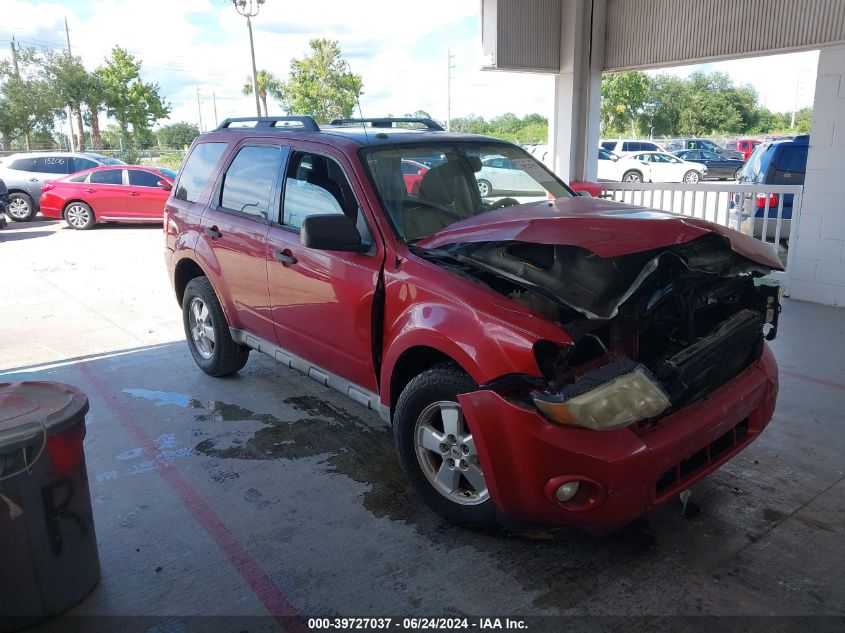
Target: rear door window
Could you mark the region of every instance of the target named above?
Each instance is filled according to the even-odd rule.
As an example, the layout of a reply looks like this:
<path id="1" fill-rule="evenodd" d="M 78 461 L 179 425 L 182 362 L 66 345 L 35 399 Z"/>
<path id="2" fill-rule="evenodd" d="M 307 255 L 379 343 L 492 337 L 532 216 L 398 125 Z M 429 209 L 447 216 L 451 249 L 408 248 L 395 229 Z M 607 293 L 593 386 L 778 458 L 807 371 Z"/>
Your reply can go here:
<path id="1" fill-rule="evenodd" d="M 9 168 L 22 171 L 35 171 L 34 167 L 36 158 L 28 157 L 26 158 L 20 158 L 15 160 L 10 163 Z"/>
<path id="2" fill-rule="evenodd" d="M 179 181 L 176 187 L 175 198 L 189 202 L 194 202 L 198 201 L 213 170 L 226 148 L 227 143 L 201 143 L 196 145 L 186 161 Z"/>
<path id="3" fill-rule="evenodd" d="M 226 210 L 258 217 L 265 219 L 269 218 L 270 206 L 281 165 L 282 152 L 280 147 L 266 146 L 245 146 L 240 149 L 225 174 L 220 194 L 220 207 Z"/>
<path id="4" fill-rule="evenodd" d="M 123 169 L 109 169 L 107 170 L 97 171 L 91 173 L 89 182 L 93 184 L 123 185 Z"/>
<path id="5" fill-rule="evenodd" d="M 41 173 L 60 174 L 69 174 L 69 170 L 70 158 L 61 156 L 43 156 L 35 159 L 32 171 Z"/>
<path id="6" fill-rule="evenodd" d="M 775 160 L 775 167 L 772 179 L 772 184 L 803 184 L 806 168 L 808 147 L 783 147 Z"/>

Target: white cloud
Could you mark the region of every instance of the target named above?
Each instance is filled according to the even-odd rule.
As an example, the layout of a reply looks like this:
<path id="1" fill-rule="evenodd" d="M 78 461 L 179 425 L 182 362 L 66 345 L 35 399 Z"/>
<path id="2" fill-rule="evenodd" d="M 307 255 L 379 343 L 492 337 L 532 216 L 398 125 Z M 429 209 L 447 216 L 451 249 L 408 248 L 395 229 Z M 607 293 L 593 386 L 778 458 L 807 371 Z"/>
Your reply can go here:
<path id="1" fill-rule="evenodd" d="M 254 22 L 257 65 L 285 78 L 291 59 L 308 53 L 308 40 L 317 36 L 337 39 L 354 72 L 363 75 L 364 92 L 360 103 L 366 116 L 401 115 L 422 108 L 441 120 L 446 118 L 447 48 L 455 54 L 452 89 L 452 116 L 479 114 L 488 118 L 510 111 L 523 115 L 534 111 L 549 115 L 553 97 L 552 76 L 481 71 L 482 64 L 478 2 L 467 0 L 429 0 L 422 6 L 385 0 L 354 2 L 347 0 L 323 0 L 309 12 L 284 0 L 267 0 Z M 60 46 L 64 43 L 64 15 L 68 18 L 73 49 L 91 69 L 102 63 L 115 44 L 127 48 L 142 61 L 144 79 L 158 82 L 173 108 L 170 120 L 197 121 L 197 86 L 201 94 L 204 126 L 212 126 L 212 94 L 216 94 L 218 120 L 230 116 L 248 116 L 254 112 L 254 100 L 240 92 L 251 71 L 246 24 L 228 0 L 96 0 L 75 11 L 81 0 L 5 0 L 0 39 L 14 33 L 25 45 Z M 809 53 L 708 64 L 705 70 L 725 70 L 737 83 L 751 82 L 772 110 L 791 110 L 797 82 L 799 107 L 811 103 L 817 53 Z M 661 71 L 687 75 L 692 67 Z M 8 57 L 8 47 L 1 46 L 0 57 Z M 280 113 L 277 103 L 270 109 Z"/>

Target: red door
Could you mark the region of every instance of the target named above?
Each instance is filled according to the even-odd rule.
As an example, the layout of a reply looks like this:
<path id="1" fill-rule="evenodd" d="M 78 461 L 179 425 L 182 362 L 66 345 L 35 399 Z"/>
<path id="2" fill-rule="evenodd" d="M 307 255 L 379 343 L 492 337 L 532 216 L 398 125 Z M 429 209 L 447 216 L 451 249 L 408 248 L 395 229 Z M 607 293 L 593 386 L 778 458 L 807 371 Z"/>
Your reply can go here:
<path id="1" fill-rule="evenodd" d="M 137 169 L 127 169 L 129 184 L 127 194 L 127 215 L 133 219 L 161 221 L 165 204 L 169 196 L 169 190 L 164 189 L 158 185 L 159 181 L 171 182 L 161 174 Z"/>
<path id="2" fill-rule="evenodd" d="M 84 199 L 92 208 L 97 219 L 112 219 L 117 220 L 124 219 L 128 217 L 126 199 L 128 188 L 123 182 L 124 168 L 106 168 L 91 172 L 88 183 L 83 184 L 82 193 Z"/>
<path id="3" fill-rule="evenodd" d="M 267 234 L 269 226 L 269 210 L 277 205 L 276 185 L 281 167 L 283 154 L 280 146 L 246 145 L 236 150 L 222 178 L 220 188 L 215 190 L 201 219 L 201 231 L 196 249 L 202 253 L 207 265 L 213 268 L 213 283 L 218 295 L 225 305 L 231 326 L 249 331 L 267 340 L 275 341 L 275 331 L 271 318 L 267 276 Z"/>
<path id="4" fill-rule="evenodd" d="M 365 240 L 372 241 L 358 202 L 364 198 L 351 187 L 347 174 L 353 173 L 350 165 L 339 155 L 332 157 L 310 152 L 302 147 L 291 150 L 286 170 L 280 224 L 272 223 L 267 236 L 267 267 L 272 315 L 279 345 L 329 371 L 373 392 L 377 391 L 371 344 L 372 301 L 384 255 L 375 243 L 368 254 L 313 250 L 300 245 L 299 228 L 305 216 L 320 213 L 344 213 L 355 218 Z M 359 184 L 353 179 L 351 183 L 357 188 Z"/>

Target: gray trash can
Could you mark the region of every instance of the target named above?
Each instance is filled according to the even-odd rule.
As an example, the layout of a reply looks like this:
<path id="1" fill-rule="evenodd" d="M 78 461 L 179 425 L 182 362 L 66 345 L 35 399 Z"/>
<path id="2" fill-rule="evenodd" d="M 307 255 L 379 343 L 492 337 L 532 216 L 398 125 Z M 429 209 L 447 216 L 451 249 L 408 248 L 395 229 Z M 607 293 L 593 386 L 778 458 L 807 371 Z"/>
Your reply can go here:
<path id="1" fill-rule="evenodd" d="M 77 604 L 92 591 L 99 579 L 99 562 L 83 446 L 88 399 L 82 391 L 68 385 L 46 382 L 0 383 L 0 631 L 16 630 L 58 615 Z"/>

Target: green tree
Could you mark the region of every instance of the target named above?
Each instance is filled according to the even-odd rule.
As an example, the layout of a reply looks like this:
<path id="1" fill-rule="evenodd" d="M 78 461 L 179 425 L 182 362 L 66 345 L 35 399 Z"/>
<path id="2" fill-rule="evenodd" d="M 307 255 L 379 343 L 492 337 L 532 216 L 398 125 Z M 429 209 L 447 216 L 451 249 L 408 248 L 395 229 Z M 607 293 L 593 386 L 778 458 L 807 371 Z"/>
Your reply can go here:
<path id="1" fill-rule="evenodd" d="M 84 102 L 86 110 L 83 118 L 87 122 L 91 129 L 91 135 L 92 145 L 95 150 L 103 149 L 103 142 L 99 122 L 99 113 L 106 108 L 106 94 L 107 88 L 104 80 L 102 76 L 102 69 L 98 69 L 93 72 L 88 73 L 85 79 L 86 85 Z"/>
<path id="2" fill-rule="evenodd" d="M 189 146 L 194 139 L 200 133 L 197 125 L 186 122 L 178 122 L 160 127 L 157 133 L 159 147 L 166 148 L 181 149 L 186 146 Z"/>
<path id="3" fill-rule="evenodd" d="M 276 97 L 281 93 L 282 84 L 278 78 L 267 70 L 259 70 L 256 75 L 256 81 L 258 88 L 258 95 L 264 111 L 264 116 L 268 116 L 268 107 L 267 100 L 269 95 Z M 250 75 L 247 79 L 242 89 L 244 95 L 253 95 L 253 85 L 252 78 Z"/>
<path id="4" fill-rule="evenodd" d="M 636 71 L 611 74 L 602 76 L 601 95 L 601 134 L 605 135 L 613 130 L 622 131 L 629 125 L 632 136 L 638 136 L 638 120 L 646 100 L 649 84 L 648 78 L 644 73 Z"/>
<path id="5" fill-rule="evenodd" d="M 44 56 L 33 48 L 17 50 L 11 60 L 0 63 L 0 97 L 3 101 L 3 125 L 10 134 L 23 136 L 25 148 L 32 149 L 31 138 L 35 130 L 52 130 L 55 117 L 61 115 L 61 103 L 55 92 L 43 77 Z"/>
<path id="6" fill-rule="evenodd" d="M 44 79 L 49 85 L 62 105 L 70 108 L 75 117 L 78 131 L 77 138 L 77 147 L 85 148 L 85 138 L 82 105 L 85 99 L 88 85 L 88 74 L 79 57 L 72 56 L 66 52 L 48 52 L 45 56 L 42 70 Z"/>
<path id="7" fill-rule="evenodd" d="M 352 114 L 363 86 L 361 77 L 351 72 L 348 62 L 341 58 L 341 50 L 337 41 L 320 38 L 310 40 L 311 53 L 302 59 L 294 59 L 291 63 L 289 78 L 280 87 L 278 94 L 274 94 L 281 102 L 285 110 L 291 114 L 311 115 L 320 123 L 326 123 L 336 118 L 349 118 Z"/>
<path id="8" fill-rule="evenodd" d="M 141 63 L 123 48 L 115 46 L 104 67 L 98 70 L 105 88 L 105 103 L 108 114 L 117 120 L 121 131 L 122 138 L 130 140 L 135 136 L 141 137 L 146 132 L 159 120 L 167 117 L 171 107 L 160 97 L 158 84 L 144 82 L 140 75 Z M 130 134 L 130 124 L 133 130 Z"/>

